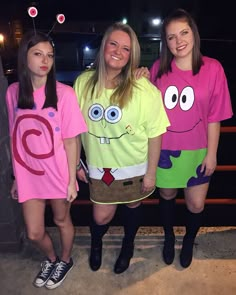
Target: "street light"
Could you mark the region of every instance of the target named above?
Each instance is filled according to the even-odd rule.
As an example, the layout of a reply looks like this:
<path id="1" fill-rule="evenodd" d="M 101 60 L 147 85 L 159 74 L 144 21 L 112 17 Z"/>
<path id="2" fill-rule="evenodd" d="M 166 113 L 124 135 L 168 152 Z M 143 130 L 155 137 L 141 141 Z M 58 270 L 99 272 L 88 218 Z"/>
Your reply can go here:
<path id="1" fill-rule="evenodd" d="M 152 19 L 152 25 L 155 26 L 159 26 L 161 23 L 161 19 L 159 18 L 156 18 Z"/>
<path id="2" fill-rule="evenodd" d="M 123 24 L 127 24 L 128 21 L 127 18 L 123 18 L 122 21 Z"/>

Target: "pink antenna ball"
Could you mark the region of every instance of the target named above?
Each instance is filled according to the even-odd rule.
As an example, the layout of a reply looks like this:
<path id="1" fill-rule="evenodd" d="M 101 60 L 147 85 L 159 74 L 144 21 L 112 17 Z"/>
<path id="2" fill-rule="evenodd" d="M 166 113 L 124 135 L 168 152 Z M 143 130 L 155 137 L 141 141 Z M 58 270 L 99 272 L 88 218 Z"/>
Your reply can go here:
<path id="1" fill-rule="evenodd" d="M 38 14 L 38 10 L 34 7 L 33 6 L 28 8 L 28 12 L 29 16 L 33 18 L 37 16 Z"/>
<path id="2" fill-rule="evenodd" d="M 65 18 L 64 14 L 58 14 L 56 17 L 58 23 L 60 24 L 64 23 L 65 19 Z"/>

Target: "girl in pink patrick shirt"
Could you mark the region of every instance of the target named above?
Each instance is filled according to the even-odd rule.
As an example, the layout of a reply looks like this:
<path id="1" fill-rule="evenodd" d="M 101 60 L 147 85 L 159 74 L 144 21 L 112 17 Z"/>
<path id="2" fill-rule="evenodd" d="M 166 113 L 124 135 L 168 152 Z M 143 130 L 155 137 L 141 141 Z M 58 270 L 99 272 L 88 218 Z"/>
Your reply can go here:
<path id="1" fill-rule="evenodd" d="M 185 268 L 191 264 L 192 260 L 194 241 L 202 222 L 205 201 L 211 176 L 215 170 L 217 163 L 217 153 L 220 131 L 220 121 L 230 118 L 233 115 L 227 83 L 223 68 L 217 60 L 203 56 L 200 51 L 200 38 L 196 24 L 192 17 L 184 10 L 178 9 L 170 14 L 163 22 L 161 39 L 162 45 L 160 59 L 155 62 L 150 71 L 150 80 L 161 90 L 165 108 L 171 124 L 163 136 L 161 153 L 157 171 L 156 186 L 160 188 L 160 213 L 165 235 L 165 239 L 163 251 L 163 258 L 166 264 L 172 264 L 175 254 L 175 237 L 173 229 L 175 206 L 175 198 L 179 188 L 183 188 L 186 205 L 186 230 L 180 255 L 180 264 Z"/>
<path id="2" fill-rule="evenodd" d="M 41 265 L 41 269 L 34 281 L 35 287 L 41 287 L 45 285 L 50 290 L 60 285 L 73 266 L 71 253 L 74 236 L 74 229 L 70 215 L 71 202 L 77 197 L 76 167 L 80 152 L 80 141 L 78 135 L 88 130 L 80 110 L 75 93 L 72 87 L 56 82 L 55 74 L 54 44 L 49 36 L 40 32 L 33 31 L 25 34 L 22 39 L 18 50 L 18 62 L 19 82 L 11 84 L 8 88 L 6 96 L 9 118 L 9 126 L 12 154 L 12 161 L 15 179 L 11 190 L 12 196 L 22 204 L 23 214 L 28 237 L 32 241 L 42 250 L 46 257 Z M 46 200 L 50 200 L 54 221 L 60 232 L 61 244 L 61 256 L 59 259 L 55 251 L 51 238 L 45 229 L 44 219 Z"/>

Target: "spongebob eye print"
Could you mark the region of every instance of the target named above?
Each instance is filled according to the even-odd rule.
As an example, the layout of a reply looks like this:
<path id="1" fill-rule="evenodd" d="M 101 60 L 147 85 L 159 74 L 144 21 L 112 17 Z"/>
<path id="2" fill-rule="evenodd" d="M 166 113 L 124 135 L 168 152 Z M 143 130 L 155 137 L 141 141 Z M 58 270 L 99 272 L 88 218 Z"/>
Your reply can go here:
<path id="1" fill-rule="evenodd" d="M 93 104 L 89 109 L 89 118 L 93 121 L 97 121 L 97 122 L 103 119 L 103 118 L 108 122 L 112 124 L 119 122 L 122 116 L 122 112 L 120 108 L 117 106 L 110 106 L 106 109 L 104 110 L 103 106 L 99 104 Z"/>
<path id="2" fill-rule="evenodd" d="M 93 105 L 89 108 L 88 115 L 89 113 L 89 118 L 93 121 L 97 122 L 101 120 L 103 118 L 104 114 L 104 108 L 99 104 L 95 104 Z"/>
<path id="3" fill-rule="evenodd" d="M 88 111 L 88 116 L 91 121 L 90 120 L 90 125 L 92 128 L 90 129 L 89 134 L 100 139 L 100 144 L 110 144 L 110 140 L 113 139 L 118 139 L 127 134 L 133 135 L 135 133 L 130 125 L 126 126 L 121 132 L 118 130 L 121 130 L 121 126 L 119 126 L 119 124 L 122 118 L 122 113 L 123 115 L 121 108 L 115 105 L 112 105 L 106 108 L 105 108 L 100 104 L 95 104 L 91 105 Z M 100 130 L 101 130 L 97 124 L 99 124 L 100 123 L 103 127 L 102 131 L 103 129 L 104 134 L 100 135 L 99 134 Z M 113 128 L 112 125 L 115 124 L 117 128 Z M 92 123 L 94 123 L 93 126 L 91 126 Z M 106 128 L 109 126 L 111 128 Z"/>
<path id="4" fill-rule="evenodd" d="M 116 106 L 112 106 L 108 107 L 105 111 L 104 116 L 106 121 L 112 124 L 114 124 L 120 121 L 120 120 L 122 116 L 122 112 L 120 108 Z"/>
<path id="5" fill-rule="evenodd" d="M 166 91 L 164 97 L 164 103 L 167 110 L 170 121 L 174 122 L 175 127 L 174 131 L 171 126 L 168 129 L 169 132 L 182 133 L 189 132 L 195 128 L 201 121 L 201 119 L 197 112 L 197 107 L 195 103 L 195 96 L 193 88 L 188 86 L 184 88 L 180 94 L 176 86 L 169 86 Z"/>

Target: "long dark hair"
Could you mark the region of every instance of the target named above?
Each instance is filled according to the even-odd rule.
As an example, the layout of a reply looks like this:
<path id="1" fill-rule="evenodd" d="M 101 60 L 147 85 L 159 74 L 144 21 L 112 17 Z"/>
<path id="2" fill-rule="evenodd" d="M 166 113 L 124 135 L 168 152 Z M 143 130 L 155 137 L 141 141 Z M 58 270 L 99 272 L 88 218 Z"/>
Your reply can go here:
<path id="1" fill-rule="evenodd" d="M 22 109 L 31 109 L 34 107 L 33 88 L 31 80 L 30 72 L 28 67 L 27 58 L 28 50 L 32 47 L 41 42 L 48 42 L 52 45 L 54 56 L 55 54 L 55 50 L 53 42 L 51 38 L 47 35 L 41 32 L 30 31 L 25 33 L 20 43 L 18 51 L 18 72 L 19 88 L 18 107 Z M 44 103 L 43 108 L 52 107 L 57 110 L 57 101 L 58 101 L 56 89 L 55 58 L 52 67 L 48 74 L 46 83 L 45 88 L 45 94 L 46 98 Z"/>
<path id="2" fill-rule="evenodd" d="M 187 22 L 193 33 L 194 41 L 194 43 L 192 55 L 192 71 L 193 75 L 195 75 L 199 72 L 201 67 L 203 64 L 202 55 L 200 51 L 200 38 L 197 26 L 195 21 L 191 15 L 186 11 L 182 9 L 176 9 L 165 18 L 162 25 L 161 32 L 161 38 L 162 46 L 160 56 L 160 66 L 156 78 L 160 78 L 162 75 L 172 71 L 171 67 L 171 63 L 174 57 L 173 56 L 168 47 L 167 42 L 166 31 L 166 27 L 174 20 L 182 20 Z"/>

